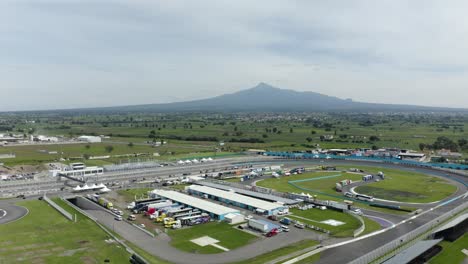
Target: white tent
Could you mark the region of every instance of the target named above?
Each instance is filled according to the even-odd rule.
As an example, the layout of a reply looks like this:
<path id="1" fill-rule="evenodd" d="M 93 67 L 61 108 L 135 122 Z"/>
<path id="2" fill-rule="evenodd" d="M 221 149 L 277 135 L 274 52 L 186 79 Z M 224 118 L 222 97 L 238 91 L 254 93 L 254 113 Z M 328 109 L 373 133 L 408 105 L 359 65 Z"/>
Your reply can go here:
<path id="1" fill-rule="evenodd" d="M 185 162 L 187 164 L 191 164 L 191 161 L 187 159 Z"/>
<path id="2" fill-rule="evenodd" d="M 181 160 L 180 160 L 176 163 L 179 164 L 184 164 L 185 162 Z"/>
<path id="3" fill-rule="evenodd" d="M 198 163 L 200 162 L 196 159 L 194 159 L 190 162 L 194 163 Z"/>
<path id="4" fill-rule="evenodd" d="M 112 190 L 106 187 L 103 188 L 98 191 L 101 193 L 106 193 L 111 191 Z"/>
<path id="5" fill-rule="evenodd" d="M 212 161 L 214 160 L 210 157 L 206 159 L 208 160 L 206 161 Z"/>

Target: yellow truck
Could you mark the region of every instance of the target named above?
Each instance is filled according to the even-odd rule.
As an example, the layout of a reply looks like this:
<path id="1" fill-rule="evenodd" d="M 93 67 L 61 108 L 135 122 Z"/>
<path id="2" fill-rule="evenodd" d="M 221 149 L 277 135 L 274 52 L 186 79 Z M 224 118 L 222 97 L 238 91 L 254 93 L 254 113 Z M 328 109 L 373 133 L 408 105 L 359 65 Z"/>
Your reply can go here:
<path id="1" fill-rule="evenodd" d="M 163 222 L 164 220 L 165 217 L 166 219 L 166 214 L 164 213 L 162 214 L 156 218 L 156 222 Z"/>

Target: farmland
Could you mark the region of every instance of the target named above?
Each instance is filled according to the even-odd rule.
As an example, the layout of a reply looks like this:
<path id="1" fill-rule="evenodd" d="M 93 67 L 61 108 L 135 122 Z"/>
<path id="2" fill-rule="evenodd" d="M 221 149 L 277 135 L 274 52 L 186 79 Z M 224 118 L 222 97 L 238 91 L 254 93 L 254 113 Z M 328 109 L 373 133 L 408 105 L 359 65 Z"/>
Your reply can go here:
<path id="1" fill-rule="evenodd" d="M 67 144 L 47 146 L 12 146 L 0 148 L 0 153 L 15 153 L 17 158 L 3 160 L 9 165 L 50 162 L 61 157 L 68 158 L 72 157 L 131 154 L 136 153 L 158 153 L 162 156 L 157 159 L 174 159 L 189 156 L 214 155 L 215 149 L 219 155 L 236 153 L 249 148 L 288 151 L 313 149 L 318 145 L 322 148 L 396 147 L 430 152 L 430 145 L 436 141 L 437 137 L 448 137 L 456 144 L 452 146 L 467 157 L 468 147 L 462 140 L 468 138 L 467 121 L 465 116 L 455 116 L 448 118 L 442 115 L 407 115 L 329 114 L 320 113 L 306 114 L 290 114 L 276 115 L 265 113 L 250 114 L 242 113 L 220 114 L 134 114 L 130 113 L 119 115 L 59 116 L 50 117 L 39 114 L 34 115 L 35 123 L 24 123 L 23 116 L 3 117 L 5 125 L 1 133 L 31 133 L 72 138 L 82 134 L 95 135 L 104 135 L 109 138 L 98 144 L 90 144 L 91 148 L 85 149 L 86 144 Z M 166 141 L 166 145 L 154 147 L 147 142 Z M 111 158 L 103 162 L 117 162 L 125 158 Z M 57 151 L 58 154 L 39 153 L 40 150 Z M 109 144 L 114 148 L 110 153 L 104 149 Z M 322 140 L 325 135 L 333 136 L 332 140 Z M 221 147 L 218 142 L 225 142 Z"/>

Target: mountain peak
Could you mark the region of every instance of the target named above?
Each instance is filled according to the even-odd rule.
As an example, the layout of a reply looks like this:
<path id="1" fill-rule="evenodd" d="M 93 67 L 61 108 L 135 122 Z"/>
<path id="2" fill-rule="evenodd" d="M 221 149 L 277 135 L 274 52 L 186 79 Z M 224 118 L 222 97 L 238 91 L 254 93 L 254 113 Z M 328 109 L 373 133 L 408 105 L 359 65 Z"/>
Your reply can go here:
<path id="1" fill-rule="evenodd" d="M 264 90 L 271 89 L 280 89 L 278 88 L 277 88 L 269 84 L 262 82 L 261 82 L 254 87 L 251 89 L 257 89 L 255 90 L 260 89 Z"/>

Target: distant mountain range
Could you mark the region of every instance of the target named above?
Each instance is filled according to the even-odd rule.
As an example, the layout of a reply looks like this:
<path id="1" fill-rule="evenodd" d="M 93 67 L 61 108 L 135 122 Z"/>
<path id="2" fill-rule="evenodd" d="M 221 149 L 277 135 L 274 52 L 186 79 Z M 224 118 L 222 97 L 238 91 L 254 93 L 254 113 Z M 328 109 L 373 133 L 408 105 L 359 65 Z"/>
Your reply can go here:
<path id="1" fill-rule="evenodd" d="M 346 100 L 313 92 L 300 92 L 292 90 L 282 89 L 274 87 L 265 83 L 260 83 L 255 87 L 230 94 L 226 94 L 212 98 L 190 101 L 159 104 L 152 104 L 125 106 L 94 108 L 67 110 L 61 111 L 96 112 L 187 112 L 243 112 L 320 112 L 343 111 L 363 112 L 404 111 L 432 111 L 436 112 L 453 111 L 457 111 L 468 112 L 468 109 L 432 107 L 408 105 L 367 103 L 361 102 L 355 102 L 349 99 Z"/>

